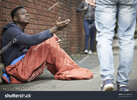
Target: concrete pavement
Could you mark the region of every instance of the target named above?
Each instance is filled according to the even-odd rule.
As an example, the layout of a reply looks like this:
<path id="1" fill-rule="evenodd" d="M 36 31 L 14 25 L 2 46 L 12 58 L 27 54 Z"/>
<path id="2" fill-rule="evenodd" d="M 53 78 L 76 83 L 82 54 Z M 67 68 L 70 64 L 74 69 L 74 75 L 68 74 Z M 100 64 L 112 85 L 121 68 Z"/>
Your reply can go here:
<path id="1" fill-rule="evenodd" d="M 94 55 L 87 55 L 81 54 L 81 56 L 82 58 L 75 60 L 80 66 L 90 69 L 94 74 L 94 78 L 90 80 L 73 80 L 69 81 L 55 80 L 53 75 L 48 72 L 47 70 L 35 80 L 29 83 L 17 84 L 4 84 L 0 85 L 0 90 L 5 91 L 100 91 L 101 77 L 100 79 L 99 68 L 99 64 L 98 59 L 96 54 Z M 133 67 L 132 71 L 130 75 L 130 84 L 129 86 L 131 91 L 137 91 L 137 73 L 136 75 L 137 69 L 137 49 L 135 49 L 135 54 L 133 63 Z M 119 57 L 117 49 L 114 53 L 114 60 L 115 68 L 116 70 L 119 62 Z M 116 74 L 117 72 L 115 71 L 115 77 L 116 79 Z"/>
<path id="2" fill-rule="evenodd" d="M 4 84 L 0 85 L 0 90 L 3 91 L 100 91 L 101 77 L 100 79 L 99 68 L 99 64 L 98 59 L 96 54 L 92 55 L 79 54 L 79 59 L 75 59 L 76 63 L 83 67 L 90 69 L 94 74 L 94 78 L 90 80 L 68 80 L 70 81 L 55 80 L 53 75 L 48 71 L 45 68 L 45 72 L 36 79 L 33 81 L 29 83 L 17 84 Z M 129 86 L 131 91 L 137 91 L 137 73 L 136 75 L 137 69 L 137 38 L 135 41 L 135 54 L 133 63 L 133 67 L 130 76 L 130 82 L 129 80 L 130 85 Z M 117 69 L 119 61 L 118 48 L 118 40 L 114 40 L 114 45 L 113 43 L 114 51 L 114 62 L 115 68 L 116 70 L 114 74 L 115 78 L 116 78 Z M 73 58 L 75 58 L 75 55 L 73 55 Z M 115 91 L 116 89 L 116 83 L 115 85 Z"/>

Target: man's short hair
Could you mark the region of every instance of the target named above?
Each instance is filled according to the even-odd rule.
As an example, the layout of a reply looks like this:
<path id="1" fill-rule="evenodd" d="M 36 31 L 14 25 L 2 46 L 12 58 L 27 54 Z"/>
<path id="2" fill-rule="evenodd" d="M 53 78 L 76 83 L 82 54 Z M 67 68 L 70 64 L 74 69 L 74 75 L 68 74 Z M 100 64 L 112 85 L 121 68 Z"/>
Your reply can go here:
<path id="1" fill-rule="evenodd" d="M 11 11 L 11 15 L 12 19 L 13 19 L 15 15 L 18 10 L 24 8 L 23 6 L 19 6 L 15 8 Z"/>

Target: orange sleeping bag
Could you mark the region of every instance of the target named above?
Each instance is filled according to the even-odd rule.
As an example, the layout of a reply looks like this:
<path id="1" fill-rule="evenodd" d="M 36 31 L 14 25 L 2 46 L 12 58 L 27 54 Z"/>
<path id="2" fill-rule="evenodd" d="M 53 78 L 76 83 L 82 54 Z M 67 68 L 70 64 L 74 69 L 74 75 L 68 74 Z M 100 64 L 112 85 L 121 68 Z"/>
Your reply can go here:
<path id="1" fill-rule="evenodd" d="M 32 46 L 26 54 L 24 58 L 16 63 L 17 64 L 7 66 L 6 68 L 6 72 L 9 74 L 10 78 L 10 83 L 18 83 L 29 82 L 36 78 L 37 77 L 45 70 L 45 66 L 47 66 L 47 69 L 54 75 L 55 79 L 65 80 L 78 79 L 80 80 L 85 79 L 90 79 L 93 77 L 93 73 L 89 70 L 85 68 L 83 68 L 76 64 L 62 48 L 57 43 L 58 38 L 55 34 L 53 37 L 47 40 L 46 40 L 40 44 L 33 46 Z M 4 79 L 6 80 L 5 77 Z"/>

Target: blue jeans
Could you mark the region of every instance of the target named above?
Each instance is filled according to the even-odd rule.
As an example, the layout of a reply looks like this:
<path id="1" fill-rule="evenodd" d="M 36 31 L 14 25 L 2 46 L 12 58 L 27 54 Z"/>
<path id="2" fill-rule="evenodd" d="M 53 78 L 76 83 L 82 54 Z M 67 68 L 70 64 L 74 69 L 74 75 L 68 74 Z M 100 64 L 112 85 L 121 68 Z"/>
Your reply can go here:
<path id="1" fill-rule="evenodd" d="M 94 24 L 93 26 L 94 22 L 94 19 L 90 19 L 92 20 L 84 20 L 84 24 L 85 34 L 85 50 L 88 50 L 89 42 L 89 38 L 90 40 L 90 50 L 92 50 L 93 49 L 94 39 L 96 29 Z"/>
<path id="2" fill-rule="evenodd" d="M 118 84 L 123 84 L 128 85 L 128 77 L 131 70 L 132 63 L 134 54 L 134 35 L 136 23 L 136 8 L 137 0 L 96 0 L 95 17 L 95 22 L 97 30 L 98 31 L 96 39 L 97 41 L 97 46 L 98 56 L 100 63 L 100 73 L 103 81 L 109 79 L 115 80 L 114 79 L 113 75 L 114 71 L 113 56 L 112 46 L 114 34 L 114 31 L 116 20 L 118 21 L 118 28 L 119 46 L 119 64 L 117 76 L 117 80 Z M 116 14 L 118 14 L 118 19 L 116 19 Z"/>

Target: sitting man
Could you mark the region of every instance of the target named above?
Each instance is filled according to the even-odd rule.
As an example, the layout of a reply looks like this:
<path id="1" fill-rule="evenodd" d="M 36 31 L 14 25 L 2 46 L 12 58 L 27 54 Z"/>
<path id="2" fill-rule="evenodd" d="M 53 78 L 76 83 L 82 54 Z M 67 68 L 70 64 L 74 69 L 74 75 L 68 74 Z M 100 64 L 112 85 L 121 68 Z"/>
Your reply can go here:
<path id="1" fill-rule="evenodd" d="M 13 23 L 10 23 L 6 25 L 3 29 L 2 44 L 2 48 L 6 47 L 6 49 L 2 52 L 2 56 L 3 62 L 6 67 L 2 78 L 7 82 L 10 83 L 20 83 L 29 82 L 33 80 L 37 77 L 45 70 L 45 66 L 47 66 L 47 69 L 54 75 L 55 79 L 67 80 L 76 79 L 89 79 L 93 77 L 93 76 L 92 72 L 87 69 L 79 67 L 68 55 L 60 46 L 58 43 L 59 38 L 55 35 L 55 31 L 56 32 L 63 29 L 69 24 L 70 20 L 68 19 L 64 21 L 57 21 L 55 25 L 50 29 L 44 31 L 37 34 L 31 35 L 24 33 L 24 30 L 26 26 L 29 22 L 28 12 L 26 11 L 24 7 L 20 6 L 11 11 L 11 16 L 13 20 Z"/>

